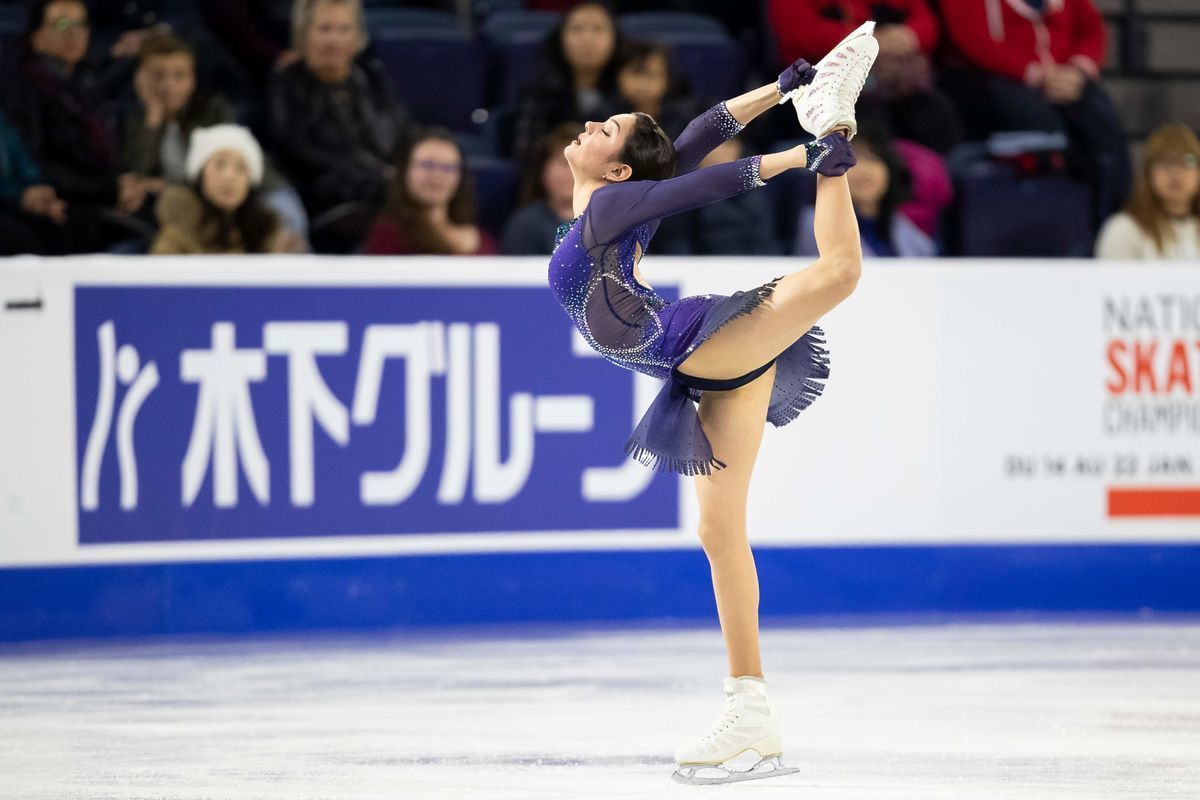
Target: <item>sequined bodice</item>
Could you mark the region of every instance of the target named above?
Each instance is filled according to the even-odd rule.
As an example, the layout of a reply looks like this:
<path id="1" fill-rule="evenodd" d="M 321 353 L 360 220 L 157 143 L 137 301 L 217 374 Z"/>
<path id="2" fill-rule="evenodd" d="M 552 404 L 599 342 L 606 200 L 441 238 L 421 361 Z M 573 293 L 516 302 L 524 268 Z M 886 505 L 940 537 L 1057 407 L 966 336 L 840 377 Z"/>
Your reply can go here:
<path id="1" fill-rule="evenodd" d="M 588 344 L 612 363 L 659 377 L 666 377 L 679 356 L 678 335 L 669 349 L 664 331 L 670 327 L 675 306 L 636 279 L 635 269 L 639 248 L 645 253 L 661 218 L 739 194 L 761 184 L 758 156 L 696 169 L 705 155 L 742 129 L 722 102 L 695 119 L 675 142 L 678 176 L 664 180 L 632 180 L 607 184 L 594 190 L 581 217 L 559 226 L 549 268 L 549 280 L 552 291 Z"/>
<path id="2" fill-rule="evenodd" d="M 669 372 L 672 362 L 657 346 L 662 341 L 662 323 L 657 314 L 670 303 L 635 279 L 634 270 L 639 245 L 644 253 L 650 240 L 650 227 L 644 223 L 631 229 L 617 241 L 602 249 L 599 264 L 583 244 L 582 231 L 587 215 L 559 226 L 549 269 L 549 280 L 552 291 L 588 344 L 608 360 L 623 367 L 662 377 Z"/>

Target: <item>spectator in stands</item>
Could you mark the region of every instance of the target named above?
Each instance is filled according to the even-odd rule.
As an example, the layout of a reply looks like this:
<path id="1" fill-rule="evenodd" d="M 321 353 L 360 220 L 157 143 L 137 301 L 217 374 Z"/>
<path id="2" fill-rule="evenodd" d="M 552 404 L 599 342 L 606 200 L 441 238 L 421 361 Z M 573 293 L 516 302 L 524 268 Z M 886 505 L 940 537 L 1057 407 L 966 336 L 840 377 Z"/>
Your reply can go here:
<path id="1" fill-rule="evenodd" d="M 52 187 L 45 182 L 40 171 L 17 134 L 0 112 L 0 255 L 13 255 L 25 253 L 43 255 L 66 252 L 61 246 L 67 219 L 67 206 Z"/>
<path id="2" fill-rule="evenodd" d="M 155 34 L 145 40 L 134 80 L 138 103 L 127 118 L 124 134 L 124 163 L 127 169 L 143 177 L 150 191 L 160 193 L 166 181 L 182 181 L 185 176 L 185 165 L 189 138 L 194 129 L 233 122 L 233 108 L 223 97 L 198 91 L 194 55 L 190 47 L 180 39 L 167 34 Z"/>
<path id="3" fill-rule="evenodd" d="M 957 101 L 973 138 L 983 138 L 995 131 L 1033 130 L 1065 133 L 1093 185 L 1096 201 L 1094 217 L 1101 221 L 1121 205 L 1129 192 L 1131 175 L 1126 136 L 1111 102 L 1097 81 L 1105 52 L 1105 32 L 1102 18 L 1089 0 L 961 0 L 942 19 L 950 43 L 943 83 Z"/>
<path id="4" fill-rule="evenodd" d="M 313 246 L 321 252 L 348 252 L 358 247 L 371 221 L 385 202 L 395 155 L 407 130 L 408 112 L 398 100 L 384 71 L 376 62 L 356 58 L 367 44 L 361 0 L 298 0 L 293 24 L 294 46 L 302 59 L 274 75 L 269 93 L 270 120 L 276 154 L 298 188 L 313 221 Z M 413 80 L 427 80 L 430 76 L 413 76 Z"/>
<path id="5" fill-rule="evenodd" d="M 197 129 L 235 121 L 232 105 L 223 96 L 198 90 L 194 50 L 186 43 L 170 34 L 156 33 L 145 40 L 134 81 L 139 103 L 127 119 L 125 131 L 124 166 L 141 177 L 149 191 L 156 194 L 162 191 L 167 182 L 185 182 L 187 146 L 192 132 Z M 307 242 L 307 216 L 298 194 L 267 161 L 261 193 L 263 201 L 279 215 L 285 228 Z"/>
<path id="6" fill-rule="evenodd" d="M 858 165 L 848 173 L 852 199 L 858 222 L 862 249 L 864 256 L 921 258 L 935 256 L 937 251 L 934 241 L 903 213 L 901 206 L 910 195 L 911 177 L 893 142 L 877 130 L 861 129 L 852 142 Z M 802 209 L 797 244 L 797 254 L 815 256 L 818 252 L 813 232 L 814 208 L 809 206 Z"/>
<path id="7" fill-rule="evenodd" d="M 872 78 L 858 104 L 859 122 L 870 121 L 876 127 L 887 124 L 895 135 L 914 141 L 943 154 L 965 138 L 962 120 L 952 100 L 933 86 L 930 56 L 939 40 L 938 23 L 926 0 L 768 0 L 768 14 L 778 42 L 780 60 L 786 64 L 802 57 L 815 63 L 863 22 L 874 19 L 877 23 L 875 34 L 879 44 L 879 54 L 871 74 Z"/>
<path id="8" fill-rule="evenodd" d="M 77 246 L 84 250 L 102 249 L 119 240 L 129 238 L 136 227 L 127 216 L 139 210 L 146 198 L 147 187 L 135 174 L 118 172 L 118 147 L 113 110 L 97 86 L 95 75 L 83 62 L 89 43 L 89 21 L 86 6 L 78 0 L 36 0 L 32 5 L 14 74 L 7 82 L 6 110 L 11 124 L 17 129 L 46 180 L 72 208 L 72 217 L 77 227 Z"/>
<path id="9" fill-rule="evenodd" d="M 372 255 L 436 254 L 441 255 L 488 255 L 497 253 L 496 244 L 490 235 L 475 223 L 475 195 L 472 182 L 465 171 L 465 162 L 461 148 L 449 131 L 430 129 L 415 136 L 409 150 L 400 161 L 388 206 L 374 223 L 362 252 Z"/>
<path id="10" fill-rule="evenodd" d="M 513 154 L 517 161 L 526 161 L 538 139 L 561 122 L 580 119 L 603 119 L 623 110 L 617 96 L 617 53 L 621 45 L 620 34 L 614 18 L 606 5 L 599 2 L 583 2 L 568 11 L 546 38 L 540 57 L 540 64 L 533 81 L 525 87 L 517 109 L 513 139 Z"/>
<path id="11" fill-rule="evenodd" d="M 620 99 L 624 101 L 628 110 L 650 114 L 673 139 L 680 134 L 689 122 L 705 110 L 691 96 L 675 68 L 670 49 L 659 43 L 639 41 L 628 41 L 622 46 L 618 59 L 617 85 Z"/>
<path id="12" fill-rule="evenodd" d="M 192 134 L 186 161 L 186 172 L 190 186 L 170 185 L 163 192 L 157 204 L 160 231 L 151 248 L 151 254 L 166 255 L 297 252 L 302 248 L 297 238 L 283 228 L 276 214 L 259 200 L 257 189 L 263 178 L 264 160 L 260 146 L 248 130 L 235 124 L 196 129 Z"/>
<path id="13" fill-rule="evenodd" d="M 1200 262 L 1200 139 L 1188 126 L 1173 124 L 1160 127 L 1146 141 L 1141 166 L 1136 175 L 1133 192 L 1123 211 L 1110 218 L 1103 226 L 1096 247 L 1098 257 L 1106 259 L 1184 259 Z"/>
<path id="14" fill-rule="evenodd" d="M 523 171 L 518 210 L 508 220 L 502 237 L 500 251 L 507 255 L 548 255 L 553 251 L 556 231 L 560 224 L 573 219 L 573 195 L 574 181 L 564 151 L 583 128 L 582 122 L 566 122 L 557 127 L 538 142 L 530 159 Z"/>

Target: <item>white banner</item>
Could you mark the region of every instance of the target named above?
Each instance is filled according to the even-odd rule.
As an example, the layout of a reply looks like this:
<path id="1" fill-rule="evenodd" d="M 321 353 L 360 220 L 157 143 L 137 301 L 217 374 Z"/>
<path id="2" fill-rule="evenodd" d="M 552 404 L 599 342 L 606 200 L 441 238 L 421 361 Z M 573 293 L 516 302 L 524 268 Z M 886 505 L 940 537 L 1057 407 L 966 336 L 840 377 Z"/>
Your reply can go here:
<path id="1" fill-rule="evenodd" d="M 824 395 L 791 426 L 767 430 L 751 494 L 750 531 L 754 543 L 787 546 L 855 544 L 1196 541 L 1200 539 L 1200 274 L 1194 267 L 1102 266 L 1094 262 L 880 262 L 868 263 L 857 294 L 823 320 L 833 372 Z M 589 529 L 515 529 L 504 520 L 526 519 L 528 512 L 484 496 L 494 531 L 476 530 L 448 515 L 430 529 L 339 531 L 264 528 L 227 539 L 218 525 L 200 537 L 149 530 L 122 542 L 120 529 L 83 542 L 80 519 L 98 508 L 113 519 L 136 510 L 137 461 L 148 463 L 153 431 L 146 422 L 137 428 L 137 460 L 131 453 L 138 405 L 171 397 L 168 375 L 180 356 L 151 360 L 149 343 L 127 344 L 122 326 L 110 330 L 116 400 L 104 418 L 120 429 L 123 398 L 137 396 L 124 427 L 120 499 L 99 496 L 106 441 L 120 436 L 93 422 L 102 409 L 92 378 L 76 387 L 77 340 L 95 348 L 97 331 L 75 331 L 77 289 L 104 287 L 197 287 L 252 291 L 285 287 L 330 288 L 544 287 L 546 264 L 540 259 L 386 259 L 258 258 L 125 259 L 100 257 L 53 261 L 9 259 L 0 273 L 0 566 L 510 550 L 694 547 L 695 508 L 690 480 L 680 479 L 678 525 L 607 524 Z M 222 483 L 226 502 L 312 506 L 323 498 L 321 449 L 330 438 L 345 447 L 363 438 L 354 426 L 387 415 L 406 420 L 407 406 L 395 404 L 341 419 L 353 398 L 322 388 L 321 375 L 308 365 L 305 396 L 291 396 L 293 416 L 323 425 L 291 442 L 307 466 L 276 485 Z M 649 283 L 684 295 L 750 288 L 804 263 L 785 259 L 654 259 L 644 264 Z M 534 400 L 523 480 L 500 495 L 537 492 L 538 458 L 603 424 L 584 394 L 559 394 Z M 568 497 L 604 521 L 627 515 L 645 486 L 615 457 Z M 334 357 L 366 358 L 335 320 L 329 345 L 305 357 L 272 326 L 255 363 L 255 382 L 277 363 L 324 364 Z M 498 388 L 528 367 L 499 349 L 517 329 L 476 320 L 471 348 L 494 353 L 494 373 L 474 373 Z M 585 366 L 621 385 L 631 403 L 647 403 L 653 388 L 597 358 Z M 562 337 L 529 359 L 573 359 L 568 319 L 561 315 Z M 213 492 L 193 468 L 183 499 L 189 508 Z M 170 410 L 189 427 L 197 411 L 194 402 Z M 98 454 L 85 464 L 78 419 Z M 393 508 L 403 515 L 405 492 L 419 492 L 414 472 Z M 227 312 L 213 308 L 214 349 Z M 286 462 L 285 455 L 256 450 L 241 456 Z M 315 307 L 295 331 L 329 316 Z M 493 472 L 501 468 L 501 443 L 492 441 Z M 479 404 L 461 407 L 473 415 L 501 413 Z M 455 371 L 453 356 L 429 381 Z M 628 429 L 610 436 L 617 455 Z M 539 503 L 567 502 L 564 494 L 548 494 Z M 170 314 L 155 322 L 171 333 Z M 168 469 L 177 482 L 183 463 Z"/>

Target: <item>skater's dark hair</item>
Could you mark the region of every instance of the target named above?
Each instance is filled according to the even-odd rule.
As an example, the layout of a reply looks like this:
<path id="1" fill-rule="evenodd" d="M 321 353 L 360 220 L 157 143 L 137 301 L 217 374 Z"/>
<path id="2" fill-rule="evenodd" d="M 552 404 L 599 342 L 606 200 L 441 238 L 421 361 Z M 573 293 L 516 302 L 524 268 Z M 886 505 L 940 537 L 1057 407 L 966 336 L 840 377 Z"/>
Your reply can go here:
<path id="1" fill-rule="evenodd" d="M 617 160 L 629 165 L 632 171 L 631 180 L 663 180 L 674 177 L 677 167 L 677 153 L 670 138 L 650 115 L 635 111 L 636 122 Z"/>

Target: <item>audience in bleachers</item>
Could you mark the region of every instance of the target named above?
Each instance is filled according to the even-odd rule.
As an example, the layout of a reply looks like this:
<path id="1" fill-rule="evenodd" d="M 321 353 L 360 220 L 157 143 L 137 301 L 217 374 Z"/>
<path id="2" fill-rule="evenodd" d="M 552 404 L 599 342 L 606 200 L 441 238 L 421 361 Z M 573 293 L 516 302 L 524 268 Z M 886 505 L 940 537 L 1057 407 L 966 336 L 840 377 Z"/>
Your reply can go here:
<path id="1" fill-rule="evenodd" d="M 78 0 L 37 0 L 31 5 L 29 19 L 11 80 L 7 81 L 5 109 L 11 125 L 16 128 L 47 182 L 71 208 L 76 247 L 82 252 L 100 250 L 132 234 L 124 218 L 142 208 L 148 188 L 136 174 L 120 172 L 115 110 L 99 86 L 94 72 L 84 60 L 89 44 L 89 21 L 87 7 Z"/>
<path id="2" fill-rule="evenodd" d="M 1072 153 L 1094 190 L 1096 220 L 1101 220 L 1121 206 L 1129 191 L 1131 177 L 1127 140 L 1118 115 L 1098 79 L 1106 45 L 1103 21 L 1091 0 L 1042 0 L 1030 3 L 995 0 L 963 0 L 942 6 L 953 11 L 942 16 L 951 51 L 942 80 L 963 111 L 970 134 L 979 139 L 996 131 L 1031 130 L 1066 133 L 1072 143 Z"/>
<path id="3" fill-rule="evenodd" d="M 249 131 L 241 126 L 224 124 L 193 130 L 184 168 L 188 185 L 172 184 L 164 190 L 157 203 L 156 211 L 161 227 L 150 253 L 183 255 L 245 253 L 281 253 L 302 251 L 302 244 L 296 236 L 282 226 L 278 216 L 261 201 L 257 189 L 263 180 L 264 156 L 260 146 Z"/>
<path id="4" fill-rule="evenodd" d="M 911 175 L 892 142 L 878 131 L 861 129 L 853 141 L 857 164 L 847 174 L 860 233 L 863 255 L 870 257 L 933 257 L 937 251 L 934 241 L 903 212 L 902 205 L 911 195 Z M 813 206 L 806 206 L 801 213 L 797 245 L 797 254 L 815 256 L 818 252 L 813 227 L 815 216 Z"/>
<path id="5" fill-rule="evenodd" d="M 357 58 L 368 42 L 360 0 L 298 0 L 293 24 L 294 46 L 301 59 L 274 74 L 270 90 L 270 122 L 274 151 L 298 189 L 313 222 L 313 246 L 320 252 L 346 253 L 358 247 L 371 220 L 385 202 L 397 149 L 401 146 L 409 121 L 407 110 L 397 101 L 389 78 L 375 61 Z M 405 76 L 411 80 L 428 80 L 430 76 Z"/>
<path id="6" fill-rule="evenodd" d="M 193 131 L 199 128 L 235 122 L 233 106 L 222 95 L 197 90 L 195 54 L 185 42 L 169 34 L 155 33 L 144 41 L 134 81 L 138 102 L 128 116 L 124 132 L 124 168 L 141 177 L 149 193 L 158 194 L 168 182 L 184 182 L 188 142 Z M 307 244 L 307 217 L 301 198 L 267 158 L 261 191 L 263 202 L 278 213 L 285 228 Z"/>
<path id="7" fill-rule="evenodd" d="M 0 111 L 0 255 L 34 254 L 41 255 L 57 254 L 70 251 L 63 247 L 64 227 L 67 221 L 67 205 L 46 181 L 16 132 L 9 124 Z"/>
<path id="8" fill-rule="evenodd" d="M 562 148 L 585 122 L 629 110 L 648 112 L 674 137 L 703 109 L 698 94 L 726 93 L 802 55 L 814 61 L 865 19 L 876 19 L 880 54 L 856 112 L 864 134 L 854 141 L 867 163 L 851 172 L 868 250 L 882 254 L 974 253 L 1024 253 L 1025 217 L 996 219 L 1007 198 L 1053 192 L 1071 243 L 1045 252 L 1080 254 L 1113 211 L 1095 247 L 1100 256 L 1195 257 L 1197 222 L 1185 201 L 1198 170 L 1183 128 L 1153 138 L 1131 199 L 1128 144 L 1115 110 L 1098 82 L 1106 35 L 1092 0 L 531 0 L 465 6 L 452 0 L 139 0 L 117 3 L 76 0 L 30 0 L 26 31 L 17 41 L 12 19 L 0 35 L 0 171 L 0 253 L 142 252 L 191 237 L 198 252 L 304 249 L 310 237 L 317 252 L 492 252 L 496 233 L 506 253 L 549 253 L 557 225 L 574 214 Z M 683 254 L 791 252 L 805 237 L 795 233 L 802 187 L 787 183 L 663 221 L 652 250 Z M 192 133 L 237 121 L 257 132 L 268 146 L 244 219 L 217 213 L 187 169 Z M 375 51 L 367 40 L 365 2 L 376 20 L 389 19 L 387 6 L 417 6 L 447 13 L 396 15 L 394 25 L 436 25 L 456 43 L 406 58 L 413 37 L 381 32 Z M 709 157 L 726 158 L 739 147 L 758 153 L 804 135 L 787 105 Z M 438 77 L 461 87 L 450 133 L 422 138 L 420 158 L 405 143 L 411 127 L 439 120 Z M 273 245 L 262 247 L 254 222 L 270 218 Z M 479 55 L 436 68 L 453 53 Z M 172 221 L 156 239 L 156 224 L 164 216 Z M 1051 133 L 1005 137 L 1011 130 Z"/>
<path id="9" fill-rule="evenodd" d="M 888 124 L 895 134 L 944 154 L 964 138 L 962 119 L 952 100 L 934 86 L 931 58 L 940 36 L 938 21 L 925 0 L 768 0 L 769 17 L 778 41 L 781 63 L 789 63 L 798 58 L 805 58 L 814 63 L 863 22 L 875 20 L 879 54 L 858 106 L 858 117 L 875 125 Z"/>
<path id="10" fill-rule="evenodd" d="M 513 137 L 513 154 L 520 163 L 526 159 L 537 141 L 559 123 L 570 120 L 604 119 L 625 109 L 617 94 L 617 56 L 621 43 L 621 36 L 615 20 L 605 4 L 594 2 L 583 2 L 568 11 L 545 39 L 534 79 L 524 90 L 517 109 Z"/>
<path id="11" fill-rule="evenodd" d="M 466 162 L 460 145 L 449 131 L 431 129 L 414 135 L 410 146 L 400 161 L 392 183 L 388 205 L 372 226 L 363 249 L 364 254 L 377 255 L 436 254 L 441 255 L 488 255 L 497 253 L 496 243 L 488 233 L 476 224 L 476 204 L 473 183 L 466 171 Z"/>
<path id="12" fill-rule="evenodd" d="M 1123 211 L 1108 219 L 1101 231 L 1096 247 L 1096 256 L 1106 259 L 1136 259 L 1140 260 L 1181 259 L 1200 261 L 1200 138 L 1186 126 L 1174 124 L 1158 128 L 1147 140 L 1140 167 L 1136 174 L 1133 192 Z"/>
<path id="13" fill-rule="evenodd" d="M 553 252 L 556 229 L 561 223 L 573 219 L 573 199 L 574 179 L 563 151 L 583 129 L 583 123 L 567 122 L 561 124 L 539 141 L 522 175 L 518 209 L 507 222 L 501 241 L 500 251 L 507 255 L 548 255 Z"/>

